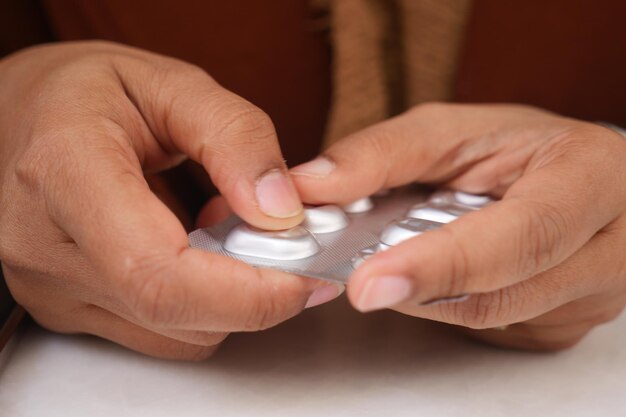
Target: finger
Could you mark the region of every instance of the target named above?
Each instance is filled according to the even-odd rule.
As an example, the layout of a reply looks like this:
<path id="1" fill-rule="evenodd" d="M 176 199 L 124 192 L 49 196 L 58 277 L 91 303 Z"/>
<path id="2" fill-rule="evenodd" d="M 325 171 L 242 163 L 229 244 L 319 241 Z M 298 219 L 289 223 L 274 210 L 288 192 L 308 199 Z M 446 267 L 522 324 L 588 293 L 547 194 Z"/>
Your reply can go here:
<path id="1" fill-rule="evenodd" d="M 232 213 L 225 199 L 221 196 L 216 196 L 211 199 L 200 211 L 196 220 L 196 228 L 205 228 L 219 223 L 227 219 Z"/>
<path id="2" fill-rule="evenodd" d="M 86 333 L 106 339 L 135 351 L 158 358 L 191 361 L 199 361 L 208 359 L 218 348 L 222 340 L 216 339 L 216 344 L 204 345 L 182 342 L 145 329 L 121 318 L 107 311 L 94 306 L 87 308 L 82 308 L 71 317 L 44 315 L 34 312 L 33 317 L 40 325 L 55 332 L 72 334 L 79 333 Z"/>
<path id="3" fill-rule="evenodd" d="M 534 319 L 498 328 L 480 330 L 463 328 L 463 331 L 475 339 L 497 346 L 508 348 L 543 351 L 557 351 L 573 347 L 591 331 L 598 326 L 614 320 L 620 315 L 624 307 L 624 299 L 623 294 L 616 295 L 604 293 L 583 298 L 559 307 Z"/>
<path id="4" fill-rule="evenodd" d="M 406 300 L 417 302 L 469 293 L 489 292 L 509 286 L 549 269 L 560 263 L 573 254 L 599 230 L 618 216 L 626 204 L 620 191 L 625 176 L 623 164 L 609 153 L 624 154 L 624 144 L 598 134 L 596 129 L 578 131 L 564 138 L 551 155 L 545 154 L 544 163 L 527 173 L 509 189 L 502 200 L 481 210 L 470 213 L 449 224 L 406 241 L 369 259 L 353 274 L 348 294 L 355 306 L 364 311 L 393 305 Z M 596 149 L 583 143 L 591 140 L 598 142 Z"/>
<path id="5" fill-rule="evenodd" d="M 176 61 L 163 58 L 156 59 L 152 55 L 146 61 L 122 55 L 113 61 L 126 94 L 138 110 L 161 147 L 170 152 L 180 151 L 202 164 L 219 190 L 236 213 L 249 223 L 265 229 L 284 229 L 298 224 L 303 219 L 302 204 L 289 176 L 281 153 L 273 124 L 267 115 L 258 108 L 240 97 L 224 89 L 199 68 Z"/>
<path id="6" fill-rule="evenodd" d="M 591 327 L 610 322 L 618 317 L 625 307 L 626 291 L 622 288 L 612 288 L 609 290 L 594 294 L 577 299 L 539 316 L 531 319 L 523 323 L 530 326 L 544 326 L 548 327 L 552 326 L 569 325 L 580 323 L 586 323 Z"/>
<path id="7" fill-rule="evenodd" d="M 593 327 L 585 323 L 575 324 L 555 326 L 535 327 L 518 324 L 510 326 L 503 330 L 494 329 L 482 330 L 476 330 L 463 328 L 462 331 L 477 340 L 502 348 L 546 352 L 553 352 L 568 349 L 573 347 L 581 341 L 593 328 Z"/>
<path id="8" fill-rule="evenodd" d="M 91 267 L 73 259 L 70 261 L 82 266 L 81 279 L 68 282 L 60 280 L 44 274 L 10 267 L 6 268 L 5 276 L 15 298 L 30 314 L 40 317 L 63 317 L 64 322 L 59 319 L 55 320 L 55 329 L 66 332 L 78 328 L 78 323 L 84 323 L 86 319 L 82 313 L 102 309 L 150 331 L 167 337 L 176 340 L 197 345 L 210 346 L 218 344 L 226 337 L 228 333 L 196 330 L 181 330 L 155 327 L 141 321 L 125 306 L 113 297 L 107 294 L 107 289 L 101 285 L 102 279 L 91 272 Z M 91 288 L 85 288 L 86 281 L 90 283 Z"/>
<path id="9" fill-rule="evenodd" d="M 527 163 L 540 141 L 529 141 L 527 135 L 513 134 L 530 124 L 541 130 L 546 140 L 561 134 L 565 128 L 564 123 L 556 117 L 528 107 L 503 105 L 477 106 L 446 104 L 425 104 L 417 107 L 401 115 L 351 135 L 336 143 L 319 158 L 311 162 L 292 168 L 291 173 L 303 200 L 312 203 L 348 202 L 385 188 L 391 188 L 414 181 L 443 183 L 456 178 L 467 172 L 478 172 L 461 183 L 465 191 L 481 193 L 489 191 L 498 185 L 493 178 L 508 178 L 518 173 Z"/>
<path id="10" fill-rule="evenodd" d="M 393 309 L 406 314 L 476 329 L 496 328 L 522 322 L 531 324 L 554 325 L 575 324 L 588 318 L 601 317 L 607 313 L 612 316 L 623 307 L 623 302 L 626 298 L 626 285 L 623 279 L 624 261 L 615 262 L 615 249 L 621 246 L 621 232 L 607 230 L 597 234 L 580 250 L 558 266 L 524 281 L 496 291 L 472 295 L 469 299 L 461 302 L 453 302 L 422 306 L 412 302 L 401 303 Z"/>
<path id="11" fill-rule="evenodd" d="M 329 285 L 322 282 L 275 272 L 254 269 L 238 261 L 189 248 L 186 234 L 182 226 L 166 206 L 151 193 L 142 176 L 137 163 L 127 149 L 119 149 L 130 141 L 116 141 L 104 130 L 100 131 L 96 129 L 84 135 L 85 148 L 81 157 L 70 170 L 64 170 L 52 180 L 46 183 L 45 192 L 51 217 L 72 238 L 93 264 L 98 275 L 107 280 L 107 284 L 141 321 L 160 328 L 217 331 L 256 330 L 274 325 L 300 312 L 315 289 Z M 92 119 L 91 126 L 97 126 L 97 122 Z"/>

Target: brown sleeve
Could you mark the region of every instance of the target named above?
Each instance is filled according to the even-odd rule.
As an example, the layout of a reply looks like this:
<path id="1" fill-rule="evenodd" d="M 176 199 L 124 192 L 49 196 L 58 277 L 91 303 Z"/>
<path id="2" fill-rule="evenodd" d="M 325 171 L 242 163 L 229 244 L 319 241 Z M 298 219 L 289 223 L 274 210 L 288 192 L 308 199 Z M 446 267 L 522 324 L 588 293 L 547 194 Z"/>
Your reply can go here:
<path id="1" fill-rule="evenodd" d="M 510 0 L 505 2 L 497 0 L 474 1 L 457 78 L 456 100 L 463 102 L 516 102 L 540 107 L 571 117 L 592 121 L 602 120 L 626 127 L 626 26 L 624 22 L 626 3 L 622 0 L 606 0 L 599 2 L 584 0 L 558 0 L 544 1 Z"/>
<path id="2" fill-rule="evenodd" d="M 54 37 L 50 28 L 45 11 L 41 5 L 39 0 L 0 0 L 0 57 L 4 56 L 18 50 L 29 46 L 54 40 Z"/>

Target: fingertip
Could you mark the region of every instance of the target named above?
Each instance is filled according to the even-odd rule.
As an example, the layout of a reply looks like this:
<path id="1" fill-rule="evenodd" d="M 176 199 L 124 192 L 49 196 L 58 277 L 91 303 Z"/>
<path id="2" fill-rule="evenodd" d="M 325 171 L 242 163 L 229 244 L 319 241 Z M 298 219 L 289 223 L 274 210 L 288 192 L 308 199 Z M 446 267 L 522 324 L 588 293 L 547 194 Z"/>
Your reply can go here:
<path id="1" fill-rule="evenodd" d="M 318 288 L 311 293 L 304 307 L 304 309 L 312 308 L 331 301 L 339 297 L 345 290 L 345 286 L 341 284 L 330 284 Z"/>
<path id="2" fill-rule="evenodd" d="M 333 190 L 332 181 L 332 175 L 336 169 L 336 163 L 324 155 L 320 155 L 314 159 L 294 167 L 288 171 L 298 192 L 303 201 L 310 204 L 321 204 L 327 202 L 326 195 L 329 190 Z"/>
<path id="3" fill-rule="evenodd" d="M 407 249 L 404 241 L 401 245 L 406 249 L 395 247 L 379 252 L 362 263 L 351 276 L 347 288 L 347 295 L 352 305 L 361 312 L 366 312 L 393 307 L 408 300 L 419 299 L 427 295 L 432 289 L 428 282 L 419 282 L 418 277 L 415 273 L 415 258 L 414 251 Z"/>
<path id="4" fill-rule="evenodd" d="M 290 177 L 281 169 L 276 168 L 264 172 L 250 186 L 240 185 L 231 190 L 223 192 L 225 197 L 235 213 L 252 226 L 267 230 L 282 230 L 291 228 L 302 222 L 304 218 L 304 208 L 297 190 Z"/>
<path id="5" fill-rule="evenodd" d="M 353 306 L 359 311 L 364 312 L 368 312 L 392 307 L 410 298 L 413 292 L 413 285 L 411 280 L 407 277 L 400 275 L 383 275 L 381 276 L 371 276 L 367 278 L 354 290 L 350 293 L 350 300 Z"/>
<path id="6" fill-rule="evenodd" d="M 376 160 L 360 155 L 356 158 L 353 154 L 356 150 L 349 146 L 330 148 L 323 154 L 310 161 L 292 168 L 289 172 L 303 201 L 310 204 L 347 204 L 362 197 L 370 195 L 382 188 L 386 185 L 386 175 L 380 175 L 381 166 Z"/>
<path id="7" fill-rule="evenodd" d="M 284 220 L 295 218 L 302 214 L 303 206 L 297 191 L 290 177 L 280 169 L 273 169 L 262 174 L 256 182 L 255 187 L 255 193 L 258 207 L 265 216 L 276 219 Z"/>
<path id="8" fill-rule="evenodd" d="M 282 219 L 278 219 L 265 216 L 255 216 L 244 219 L 247 223 L 257 228 L 264 230 L 285 230 L 290 229 L 297 226 L 303 222 L 304 218 L 304 213 L 302 210 L 298 215 L 288 218 Z"/>
<path id="9" fill-rule="evenodd" d="M 308 162 L 299 165 L 290 169 L 290 174 L 296 178 L 323 179 L 327 178 L 331 174 L 332 174 L 336 167 L 336 163 L 327 157 L 322 155 Z"/>

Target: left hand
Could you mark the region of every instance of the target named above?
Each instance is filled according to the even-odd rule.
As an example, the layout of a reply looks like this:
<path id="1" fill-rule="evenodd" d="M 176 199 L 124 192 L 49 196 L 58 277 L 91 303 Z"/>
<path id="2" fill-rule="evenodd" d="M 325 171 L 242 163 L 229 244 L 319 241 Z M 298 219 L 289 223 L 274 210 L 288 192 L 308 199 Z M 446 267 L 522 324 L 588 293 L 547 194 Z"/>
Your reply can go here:
<path id="1" fill-rule="evenodd" d="M 373 193 L 382 188 L 396 187 L 412 182 L 433 183 L 473 193 L 487 193 L 502 199 L 479 211 L 470 213 L 437 230 L 425 233 L 371 258 L 356 270 L 348 284 L 348 295 L 353 305 L 361 311 L 391 308 L 406 314 L 464 326 L 476 337 L 502 346 L 542 350 L 556 350 L 572 346 L 595 326 L 618 317 L 626 303 L 626 140 L 610 129 L 524 106 L 425 104 L 410 110 L 404 114 L 347 137 L 327 150 L 322 157 L 293 169 L 292 174 L 303 201 L 310 203 L 345 203 Z M 471 294 L 465 301 L 423 305 L 430 300 L 463 295 Z"/>

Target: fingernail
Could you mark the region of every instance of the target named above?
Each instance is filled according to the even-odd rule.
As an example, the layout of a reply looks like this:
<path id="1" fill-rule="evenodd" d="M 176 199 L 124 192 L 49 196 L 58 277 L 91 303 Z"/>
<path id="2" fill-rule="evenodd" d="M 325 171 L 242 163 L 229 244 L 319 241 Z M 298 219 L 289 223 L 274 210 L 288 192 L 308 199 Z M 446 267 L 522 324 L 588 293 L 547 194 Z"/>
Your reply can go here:
<path id="1" fill-rule="evenodd" d="M 405 300 L 411 295 L 412 289 L 411 281 L 407 278 L 402 276 L 383 276 L 370 279 L 365 285 L 357 302 L 356 308 L 360 311 L 365 312 L 391 307 Z"/>
<path id="2" fill-rule="evenodd" d="M 256 193 L 257 201 L 261 210 L 268 216 L 278 218 L 285 218 L 294 217 L 302 211 L 303 207 L 299 197 L 290 179 L 278 169 L 267 171 L 258 181 L 256 187 Z"/>
<path id="3" fill-rule="evenodd" d="M 306 309 L 320 305 L 330 301 L 336 298 L 344 292 L 345 286 L 338 284 L 333 284 L 331 285 L 325 286 L 317 289 L 312 293 L 307 302 L 304 308 Z"/>
<path id="4" fill-rule="evenodd" d="M 312 177 L 317 178 L 323 178 L 328 176 L 334 169 L 335 165 L 332 161 L 325 157 L 318 157 L 313 160 L 297 166 L 291 169 L 290 172 L 295 175 L 300 175 Z"/>

